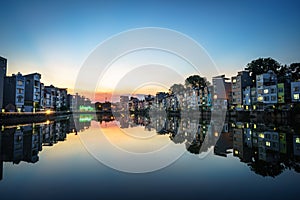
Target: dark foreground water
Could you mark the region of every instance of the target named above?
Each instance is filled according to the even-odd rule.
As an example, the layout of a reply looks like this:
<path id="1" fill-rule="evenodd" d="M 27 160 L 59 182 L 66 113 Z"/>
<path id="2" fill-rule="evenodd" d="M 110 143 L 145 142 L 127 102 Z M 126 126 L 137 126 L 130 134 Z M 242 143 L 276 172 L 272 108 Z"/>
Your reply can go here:
<path id="1" fill-rule="evenodd" d="M 210 122 L 174 118 L 160 119 L 151 122 L 147 119 L 131 116 L 130 118 L 113 121 L 108 118 L 93 119 L 87 115 L 82 115 L 74 118 L 69 117 L 43 123 L 1 127 L 0 194 L 0 199 L 165 199 L 263 199 L 299 199 L 300 175 L 300 140 L 299 129 L 285 124 L 264 124 L 260 123 L 228 121 L 221 125 Z M 136 155 L 141 155 L 146 159 L 141 159 Z M 141 173 L 128 173 L 123 171 L 139 172 Z"/>

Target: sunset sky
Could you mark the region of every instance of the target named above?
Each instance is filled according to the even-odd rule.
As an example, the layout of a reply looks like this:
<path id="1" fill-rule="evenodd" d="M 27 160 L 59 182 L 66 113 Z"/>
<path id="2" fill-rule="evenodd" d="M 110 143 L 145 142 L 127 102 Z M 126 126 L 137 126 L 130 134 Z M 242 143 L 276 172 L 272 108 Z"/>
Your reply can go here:
<path id="1" fill-rule="evenodd" d="M 229 77 L 243 69 L 248 62 L 259 57 L 271 57 L 284 64 L 300 61 L 300 22 L 299 1 L 246 1 L 232 0 L 224 1 L 220 0 L 204 1 L 82 1 L 75 0 L 50 1 L 1 1 L 0 23 L 1 27 L 0 36 L 0 56 L 8 58 L 8 75 L 19 72 L 24 74 L 38 72 L 42 74 L 42 81 L 47 85 L 53 84 L 58 87 L 68 87 L 72 93 L 78 72 L 83 64 L 90 54 L 100 43 L 114 35 L 127 30 L 145 27 L 160 27 L 175 30 L 191 37 L 205 49 L 217 67 L 219 74 L 225 74 Z M 166 76 L 166 82 L 156 88 L 160 89 L 169 87 L 176 80 L 171 76 Z M 110 84 L 104 86 L 97 92 L 109 94 L 113 91 Z M 151 88 L 144 86 L 134 88 L 140 93 L 148 93 Z M 188 75 L 194 72 L 185 71 L 183 75 Z M 122 78 L 115 75 L 115 79 Z M 124 66 L 119 61 L 119 65 Z"/>

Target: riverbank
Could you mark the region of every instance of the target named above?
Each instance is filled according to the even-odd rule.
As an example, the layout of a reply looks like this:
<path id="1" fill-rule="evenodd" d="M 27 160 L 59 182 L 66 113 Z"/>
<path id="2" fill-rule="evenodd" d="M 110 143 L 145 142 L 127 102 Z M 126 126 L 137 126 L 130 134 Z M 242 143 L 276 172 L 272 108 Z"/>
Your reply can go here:
<path id="1" fill-rule="evenodd" d="M 4 113 L 0 113 L 0 125 L 8 125 L 22 123 L 36 123 L 55 119 L 59 117 L 62 117 L 73 114 L 70 112 L 35 112 L 37 113 L 25 112 L 20 113 L 16 112 L 8 112 Z"/>
<path id="2" fill-rule="evenodd" d="M 66 111 L 64 112 L 44 112 L 28 113 L 24 112 L 20 113 L 16 112 L 12 112 L 0 113 L 0 125 L 8 125 L 22 123 L 36 123 L 55 119 L 59 117 L 62 117 L 74 114 L 98 114 L 102 115 L 111 114 L 116 114 L 118 113 L 104 112 L 74 112 Z M 277 122 L 279 123 L 288 121 L 293 122 L 300 121 L 300 113 L 291 112 L 289 111 L 268 111 L 270 112 L 264 111 L 226 111 L 226 118 L 233 119 L 237 121 L 250 121 L 248 120 L 260 122 L 264 121 L 271 122 Z M 211 118 L 211 111 L 206 111 L 202 112 L 196 111 L 198 112 L 168 112 L 166 116 L 169 117 L 195 117 L 195 115 L 200 115 L 202 119 L 206 120 Z M 138 116 L 141 113 L 137 113 Z M 151 113 L 154 114 L 159 114 L 157 113 Z"/>

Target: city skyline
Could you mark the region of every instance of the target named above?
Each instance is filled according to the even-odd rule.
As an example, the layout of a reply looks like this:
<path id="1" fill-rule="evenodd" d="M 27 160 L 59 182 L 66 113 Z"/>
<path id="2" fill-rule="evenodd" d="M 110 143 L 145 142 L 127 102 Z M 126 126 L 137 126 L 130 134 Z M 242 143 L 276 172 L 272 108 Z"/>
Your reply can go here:
<path id="1" fill-rule="evenodd" d="M 4 28 L 0 35 L 0 55 L 8 59 L 7 75 L 16 74 L 20 72 L 24 74 L 37 72 L 42 74 L 42 81 L 47 85 L 53 84 L 58 87 L 66 87 L 72 92 L 77 74 L 85 60 L 94 49 L 102 42 L 108 38 L 121 32 L 132 29 L 146 27 L 160 27 L 178 31 L 191 37 L 205 49 L 217 67 L 219 74 L 225 74 L 229 77 L 234 76 L 237 71 L 241 71 L 250 61 L 261 57 L 271 57 L 283 64 L 288 64 L 299 61 L 300 41 L 299 37 L 300 33 L 298 5 L 297 1 L 282 2 L 262 1 L 241 2 L 237 1 L 187 2 L 134 2 L 97 2 L 91 1 L 87 3 L 82 1 L 44 2 L 33 1 L 29 2 L 16 1 L 2 2 L 4 8 L 0 15 L 0 23 Z M 97 96 L 110 95 L 112 89 L 107 85 L 107 90 Z M 170 84 L 177 82 L 171 77 L 165 77 Z M 187 71 L 184 78 L 192 73 Z M 212 77 L 207 77 L 210 81 Z"/>

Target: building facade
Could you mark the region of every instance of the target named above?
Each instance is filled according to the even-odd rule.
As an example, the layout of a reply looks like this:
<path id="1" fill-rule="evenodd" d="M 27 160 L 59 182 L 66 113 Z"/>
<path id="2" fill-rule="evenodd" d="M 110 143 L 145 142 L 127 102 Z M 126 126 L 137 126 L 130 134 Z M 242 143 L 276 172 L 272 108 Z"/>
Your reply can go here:
<path id="1" fill-rule="evenodd" d="M 25 104 L 24 102 L 25 111 L 30 112 L 34 112 L 40 109 L 40 99 L 41 89 L 40 84 L 41 74 L 37 73 L 34 73 L 23 76 L 26 78 L 25 89 Z"/>
<path id="2" fill-rule="evenodd" d="M 25 95 L 26 92 L 25 87 L 25 82 L 26 80 L 24 76 L 20 73 L 16 74 L 18 75 L 13 74 L 13 75 L 9 77 L 5 77 L 5 81 L 4 82 L 5 86 L 4 91 L 4 95 L 3 106 L 6 111 L 10 111 L 14 112 L 17 111 L 19 112 L 24 111 Z"/>
<path id="3" fill-rule="evenodd" d="M 266 73 L 261 74 L 256 76 L 256 80 L 257 96 L 257 103 L 261 105 L 262 104 L 276 104 L 277 102 L 277 78 L 276 74 L 272 71 L 271 70 Z"/>
<path id="4" fill-rule="evenodd" d="M 44 93 L 45 109 L 56 110 L 56 103 L 57 91 L 56 87 L 55 87 L 52 85 L 48 86 L 45 86 Z"/>
<path id="5" fill-rule="evenodd" d="M 6 75 L 7 67 L 7 59 L 6 59 L 2 57 L 0 57 L 0 109 L 4 108 L 3 107 L 3 101 L 4 95 L 3 97 L 4 85 L 4 79 Z"/>
<path id="6" fill-rule="evenodd" d="M 292 102 L 297 103 L 295 102 L 300 102 L 300 97 L 299 99 L 300 93 L 300 81 L 296 82 L 291 82 L 291 98 Z"/>
<path id="7" fill-rule="evenodd" d="M 244 98 L 243 92 L 246 87 L 252 85 L 252 81 L 248 71 L 242 71 L 238 72 L 237 76 L 235 76 L 231 78 L 232 90 L 232 100 L 231 104 L 233 105 L 236 110 L 243 110 L 243 106 Z"/>
<path id="8" fill-rule="evenodd" d="M 229 78 L 226 78 L 225 75 L 221 75 L 212 78 L 213 86 L 213 107 L 217 109 L 227 109 L 228 106 L 231 100 L 231 82 L 228 82 Z"/>

